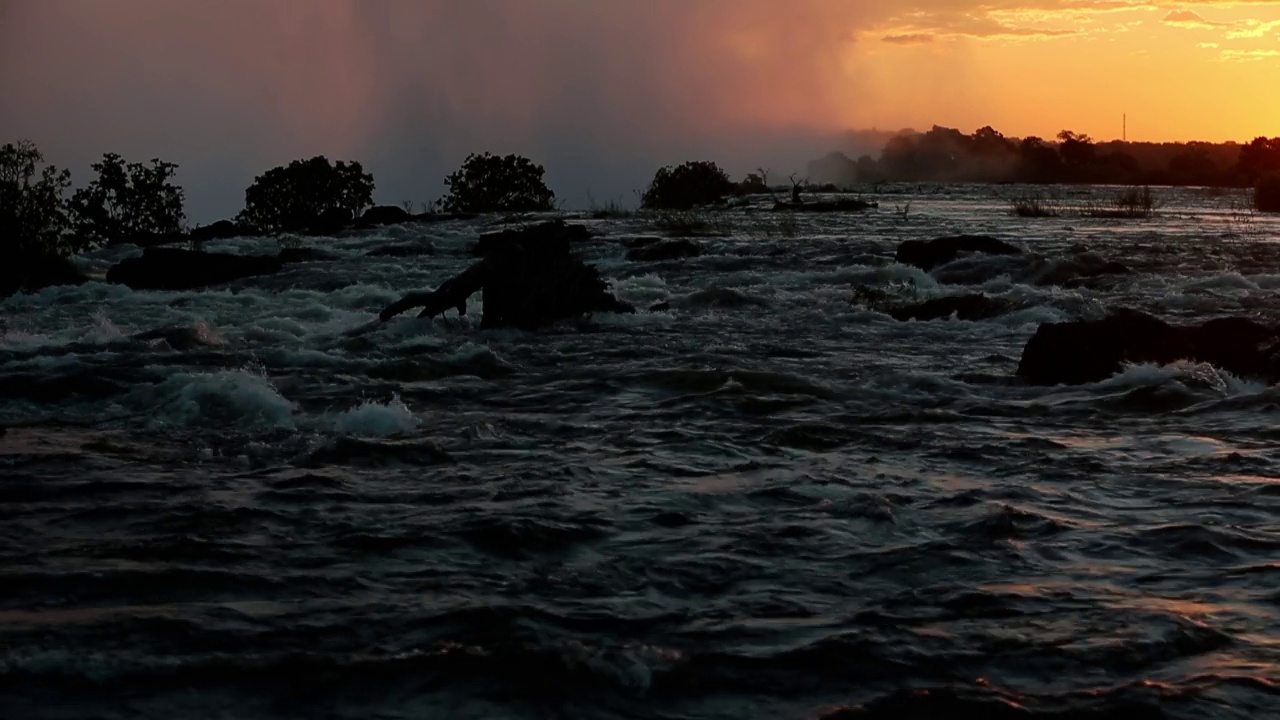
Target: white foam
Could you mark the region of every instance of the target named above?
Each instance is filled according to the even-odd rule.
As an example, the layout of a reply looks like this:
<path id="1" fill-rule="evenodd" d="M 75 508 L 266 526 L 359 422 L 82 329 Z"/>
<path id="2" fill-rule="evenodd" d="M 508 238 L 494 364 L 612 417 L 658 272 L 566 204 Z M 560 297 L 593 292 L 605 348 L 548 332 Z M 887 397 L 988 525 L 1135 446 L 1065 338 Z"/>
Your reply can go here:
<path id="1" fill-rule="evenodd" d="M 420 421 L 397 395 L 385 403 L 366 401 L 360 405 L 344 412 L 335 419 L 333 425 L 334 430 L 341 434 L 365 437 L 385 437 L 409 433 L 413 431 L 420 425 Z"/>
<path id="2" fill-rule="evenodd" d="M 270 379 L 259 373 L 246 370 L 227 370 L 207 373 L 182 373 L 170 377 L 158 385 L 135 392 L 135 401 L 147 408 L 151 424 L 161 426 L 176 425 L 192 427 L 223 424 L 231 424 L 241 428 L 259 428 L 266 427 L 295 428 L 293 403 L 281 395 Z"/>

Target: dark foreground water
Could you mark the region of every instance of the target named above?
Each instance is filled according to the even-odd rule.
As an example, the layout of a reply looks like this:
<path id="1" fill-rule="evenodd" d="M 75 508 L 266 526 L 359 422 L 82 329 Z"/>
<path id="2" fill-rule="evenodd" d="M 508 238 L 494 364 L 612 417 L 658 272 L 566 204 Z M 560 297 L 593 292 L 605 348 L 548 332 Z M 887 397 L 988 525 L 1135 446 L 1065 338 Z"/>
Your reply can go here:
<path id="1" fill-rule="evenodd" d="M 866 216 L 801 218 L 795 227 L 763 213 L 732 213 L 730 237 L 708 239 L 701 259 L 628 264 L 619 239 L 653 232 L 643 219 L 588 221 L 601 237 L 584 249 L 622 296 L 644 307 L 668 299 L 672 312 L 597 317 L 536 334 L 478 330 L 478 314 L 434 322 L 408 317 L 370 326 L 382 305 L 455 274 L 483 221 L 302 241 L 342 257 L 212 291 L 156 294 L 97 283 L 0 302 L 0 570 L 0 718 L 817 718 L 847 707 L 841 717 L 1280 718 L 1280 390 L 1195 365 L 1133 367 L 1103 383 L 1073 388 L 1029 388 L 1012 380 L 1021 348 L 1040 322 L 1101 315 L 1110 304 L 1182 319 L 1241 313 L 1280 320 L 1280 222 L 1231 211 L 1232 198 L 1192 191 L 1166 193 L 1167 206 L 1150 221 L 1010 218 L 1000 188 L 949 188 L 885 198 Z M 897 242 L 955 232 L 993 232 L 1051 258 L 1090 248 L 1139 272 L 1101 290 L 1039 285 L 1052 266 L 997 258 L 963 260 L 929 274 L 891 263 Z M 899 322 L 847 301 L 855 284 L 923 297 L 979 290 L 1019 301 L 1021 309 L 989 322 Z M 433 257 L 369 258 L 369 249 L 416 240 L 434 243 Z M 275 241 L 243 238 L 208 248 L 268 253 Z M 118 248 L 84 259 L 98 273 L 135 249 Z M 131 334 L 169 328 L 169 340 L 134 340 Z M 912 201 L 905 220 L 891 207 Z"/>

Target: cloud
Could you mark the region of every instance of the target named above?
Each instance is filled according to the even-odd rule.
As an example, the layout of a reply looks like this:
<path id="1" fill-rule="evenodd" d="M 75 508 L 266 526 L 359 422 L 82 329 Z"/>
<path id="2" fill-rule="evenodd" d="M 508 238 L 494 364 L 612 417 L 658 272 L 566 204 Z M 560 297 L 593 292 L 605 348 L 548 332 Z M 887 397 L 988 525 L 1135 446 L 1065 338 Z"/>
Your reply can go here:
<path id="1" fill-rule="evenodd" d="M 887 35 L 882 38 L 882 42 L 893 44 L 906 45 L 915 45 L 932 43 L 935 38 L 932 34 L 924 33 L 906 33 L 908 34 Z"/>
<path id="2" fill-rule="evenodd" d="M 1230 26 L 1231 23 L 1209 21 L 1196 12 L 1188 10 L 1172 11 L 1165 16 L 1162 22 L 1169 25 L 1186 28 L 1203 29 L 1212 29 Z"/>
<path id="3" fill-rule="evenodd" d="M 1280 58 L 1280 50 L 1265 50 L 1261 49 L 1247 50 L 1223 49 L 1219 56 L 1220 60 L 1226 62 L 1253 62 Z"/>

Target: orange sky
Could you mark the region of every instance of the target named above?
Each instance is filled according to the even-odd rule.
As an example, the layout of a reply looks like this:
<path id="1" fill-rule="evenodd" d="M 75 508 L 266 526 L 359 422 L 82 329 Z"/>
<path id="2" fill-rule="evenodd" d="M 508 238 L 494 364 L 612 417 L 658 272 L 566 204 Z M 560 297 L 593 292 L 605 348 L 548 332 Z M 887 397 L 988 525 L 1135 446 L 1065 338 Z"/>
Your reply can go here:
<path id="1" fill-rule="evenodd" d="M 1166 2 L 1147 0 L 312 0 L 110 0 L 0 0 L 0 141 L 29 137 L 54 161 L 77 172 L 105 150 L 140 159 L 157 155 L 181 164 L 180 180 L 221 189 L 207 212 L 233 211 L 252 175 L 293 158 L 321 153 L 361 159 L 376 172 L 382 201 L 431 199 L 442 190 L 439 180 L 471 151 L 522 152 L 547 165 L 549 183 L 563 196 L 629 197 L 659 165 L 695 158 L 716 159 L 735 175 L 762 165 L 788 171 L 834 146 L 833 133 L 844 128 L 956 127 L 969 132 L 987 123 L 1012 136 L 1052 136 L 1064 128 L 1106 139 L 1120 136 L 1122 113 L 1129 114 L 1129 139 L 1223 141 L 1280 133 L 1280 1 Z"/>

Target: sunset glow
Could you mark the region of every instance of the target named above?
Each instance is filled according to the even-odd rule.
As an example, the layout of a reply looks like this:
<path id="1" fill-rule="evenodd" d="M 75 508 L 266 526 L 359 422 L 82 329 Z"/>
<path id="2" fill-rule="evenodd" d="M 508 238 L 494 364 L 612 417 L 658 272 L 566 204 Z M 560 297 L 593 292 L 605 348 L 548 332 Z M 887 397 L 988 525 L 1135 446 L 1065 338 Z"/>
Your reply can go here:
<path id="1" fill-rule="evenodd" d="M 917 0 L 910 2 L 828 0 L 607 3 L 586 0 L 356 3 L 351 0 L 230 1 L 198 4 L 135 0 L 107 3 L 51 1 L 0 4 L 0 80 L 6 88 L 0 127 L 5 138 L 28 137 L 65 164 L 79 165 L 109 148 L 126 155 L 163 155 L 186 167 L 199 164 L 242 188 L 249 172 L 315 152 L 364 158 L 386 178 L 388 166 L 410 160 L 433 177 L 479 148 L 530 153 L 547 163 L 551 179 L 585 189 L 592 182 L 629 193 L 655 165 L 714 156 L 735 172 L 774 162 L 792 168 L 833 145 L 833 132 L 856 128 L 995 127 L 1010 136 L 1052 136 L 1065 128 L 1103 139 L 1120 138 L 1126 113 L 1129 140 L 1242 140 L 1280 131 L 1280 2 L 1172 2 L 1132 0 Z M 436 192 L 436 180 L 405 195 Z"/>

